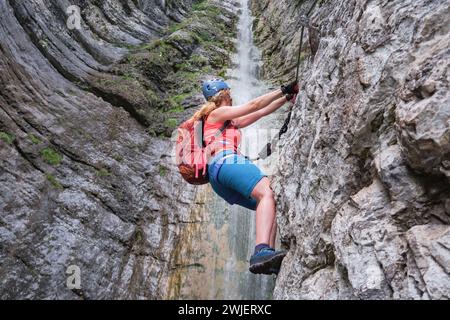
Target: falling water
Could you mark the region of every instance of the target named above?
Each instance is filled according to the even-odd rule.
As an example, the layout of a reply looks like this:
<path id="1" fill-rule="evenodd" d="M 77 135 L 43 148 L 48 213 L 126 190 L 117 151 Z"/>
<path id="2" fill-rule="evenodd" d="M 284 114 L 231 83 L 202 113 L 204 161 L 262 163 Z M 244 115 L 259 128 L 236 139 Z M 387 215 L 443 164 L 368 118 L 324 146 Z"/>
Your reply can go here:
<path id="1" fill-rule="evenodd" d="M 249 259 L 254 249 L 255 233 L 255 212 L 236 206 L 231 206 L 215 194 L 209 186 L 200 190 L 197 201 L 198 207 L 194 210 L 191 219 L 206 221 L 201 224 L 192 224 L 183 237 L 183 246 L 177 254 L 178 265 L 187 265 L 171 280 L 170 297 L 178 299 L 271 299 L 274 285 L 274 276 L 253 275 L 248 271 Z M 267 86 L 258 79 L 258 71 L 261 63 L 260 54 L 253 42 L 252 25 L 253 20 L 248 5 L 248 0 L 240 0 L 242 7 L 238 29 L 237 52 L 234 56 L 234 67 L 228 73 L 228 82 L 231 86 L 234 105 L 243 104 L 268 91 Z M 259 121 L 250 127 L 243 130 L 243 141 L 241 148 L 244 154 L 252 158 L 266 145 L 268 138 L 258 130 L 279 127 L 279 116 L 272 115 Z M 269 167 L 267 163 L 254 162 L 268 174 L 264 169 Z"/>

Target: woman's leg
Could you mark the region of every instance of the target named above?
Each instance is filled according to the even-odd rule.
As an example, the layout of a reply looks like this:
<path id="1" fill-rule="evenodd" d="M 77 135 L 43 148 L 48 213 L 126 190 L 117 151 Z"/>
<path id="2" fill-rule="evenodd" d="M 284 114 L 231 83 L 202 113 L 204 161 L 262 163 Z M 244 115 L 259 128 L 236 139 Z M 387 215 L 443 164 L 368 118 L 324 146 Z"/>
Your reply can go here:
<path id="1" fill-rule="evenodd" d="M 270 246 L 271 248 L 275 248 L 276 237 L 277 233 L 277 223 L 276 218 L 275 216 L 275 220 L 272 227 L 270 238 Z"/>
<path id="2" fill-rule="evenodd" d="M 255 187 L 252 192 L 252 197 L 257 200 L 258 205 L 256 211 L 256 244 L 263 244 L 272 245 L 275 239 L 271 239 L 276 231 L 275 221 L 276 217 L 276 211 L 274 195 L 272 190 L 270 187 L 270 182 L 268 178 L 264 177 Z"/>

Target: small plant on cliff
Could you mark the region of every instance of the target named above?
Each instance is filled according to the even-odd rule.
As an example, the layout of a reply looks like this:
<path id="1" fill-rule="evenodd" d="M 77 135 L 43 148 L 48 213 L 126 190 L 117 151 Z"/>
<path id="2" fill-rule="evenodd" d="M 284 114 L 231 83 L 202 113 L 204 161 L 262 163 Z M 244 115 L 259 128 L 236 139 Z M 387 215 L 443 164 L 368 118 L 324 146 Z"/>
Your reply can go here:
<path id="1" fill-rule="evenodd" d="M 125 159 L 124 158 L 122 155 L 118 154 L 114 154 L 113 156 L 112 154 L 112 157 L 115 161 L 120 162 L 121 162 Z"/>
<path id="2" fill-rule="evenodd" d="M 202 0 L 204 1 L 201 1 L 197 3 L 193 4 L 192 9 L 193 11 L 197 11 L 204 10 L 208 7 L 207 1 L 206 0 Z"/>
<path id="3" fill-rule="evenodd" d="M 165 177 L 167 175 L 168 171 L 169 170 L 165 167 L 161 165 L 159 167 L 159 174 L 161 177 Z"/>
<path id="4" fill-rule="evenodd" d="M 12 144 L 12 143 L 14 140 L 15 139 L 13 135 L 7 133 L 2 131 L 0 131 L 0 139 L 4 141 L 4 142 L 8 144 Z"/>
<path id="5" fill-rule="evenodd" d="M 58 165 L 61 163 L 63 157 L 57 152 L 54 149 L 50 148 L 44 148 L 41 152 L 42 158 L 43 156 L 44 161 L 51 165 L 57 166 Z"/>
<path id="6" fill-rule="evenodd" d="M 180 113 L 184 111 L 183 103 L 191 94 L 187 93 L 189 94 L 180 94 L 170 98 L 171 100 L 171 104 L 170 102 L 171 107 L 168 112 L 171 113 Z"/>
<path id="7" fill-rule="evenodd" d="M 197 67 L 203 67 L 207 65 L 209 61 L 208 60 L 207 58 L 198 54 L 193 54 L 190 60 L 191 64 Z"/>
<path id="8" fill-rule="evenodd" d="M 108 177 L 112 175 L 107 169 L 103 168 L 100 168 L 102 169 L 96 171 L 96 175 L 99 177 Z"/>
<path id="9" fill-rule="evenodd" d="M 175 114 L 184 112 L 184 108 L 182 106 L 179 106 L 172 108 L 167 111 L 168 113 Z"/>
<path id="10" fill-rule="evenodd" d="M 63 189 L 63 187 L 59 181 L 51 174 L 46 174 L 46 178 L 55 189 Z"/>
<path id="11" fill-rule="evenodd" d="M 165 126 L 172 129 L 177 127 L 178 123 L 177 119 L 171 118 L 170 118 L 166 120 L 164 124 L 165 124 Z"/>
<path id="12" fill-rule="evenodd" d="M 42 142 L 41 141 L 38 137 L 33 134 L 29 134 L 28 137 L 30 141 L 34 144 L 38 144 Z"/>

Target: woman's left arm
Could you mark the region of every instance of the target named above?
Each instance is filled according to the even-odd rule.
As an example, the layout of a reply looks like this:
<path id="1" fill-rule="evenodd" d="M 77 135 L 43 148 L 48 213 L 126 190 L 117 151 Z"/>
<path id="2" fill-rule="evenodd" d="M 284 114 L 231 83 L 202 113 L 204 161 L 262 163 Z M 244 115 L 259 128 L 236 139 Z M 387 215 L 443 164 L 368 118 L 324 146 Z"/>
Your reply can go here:
<path id="1" fill-rule="evenodd" d="M 268 115 L 272 113 L 287 103 L 288 101 L 285 96 L 282 97 L 276 100 L 264 108 L 248 115 L 239 118 L 234 120 L 233 122 L 236 127 L 240 128 L 244 128 L 254 123 L 263 117 Z"/>

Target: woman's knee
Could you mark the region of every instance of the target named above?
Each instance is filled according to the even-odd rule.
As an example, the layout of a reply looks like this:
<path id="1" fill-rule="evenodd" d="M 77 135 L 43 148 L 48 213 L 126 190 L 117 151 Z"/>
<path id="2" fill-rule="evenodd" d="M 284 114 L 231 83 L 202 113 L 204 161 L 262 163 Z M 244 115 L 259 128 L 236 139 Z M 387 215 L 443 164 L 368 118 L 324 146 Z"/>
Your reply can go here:
<path id="1" fill-rule="evenodd" d="M 270 182 L 268 178 L 263 178 L 255 187 L 252 193 L 252 197 L 258 201 L 258 202 L 262 200 L 263 199 L 274 199 L 274 195 L 273 191 L 270 186 Z"/>
<path id="2" fill-rule="evenodd" d="M 270 185 L 264 190 L 264 194 L 263 197 L 268 198 L 273 198 L 274 200 L 275 196 L 274 193 L 270 186 Z"/>

